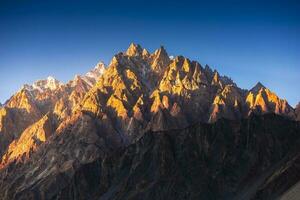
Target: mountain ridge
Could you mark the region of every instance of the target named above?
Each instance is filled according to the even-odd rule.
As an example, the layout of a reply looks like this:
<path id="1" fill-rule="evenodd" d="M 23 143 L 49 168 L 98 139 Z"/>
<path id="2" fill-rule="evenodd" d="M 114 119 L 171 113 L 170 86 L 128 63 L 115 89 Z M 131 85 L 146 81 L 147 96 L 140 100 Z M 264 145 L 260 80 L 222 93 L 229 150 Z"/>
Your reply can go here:
<path id="1" fill-rule="evenodd" d="M 208 65 L 202 66 L 196 61 L 192 61 L 182 56 L 170 57 L 163 46 L 151 53 L 137 44 L 132 43 L 126 51 L 115 54 L 107 68 L 103 62 L 99 62 L 93 69 L 84 75 L 76 75 L 74 79 L 64 84 L 51 77 L 37 81 L 32 85 L 26 85 L 12 97 L 6 103 L 1 109 L 4 114 L 0 115 L 0 119 L 8 121 L 23 121 L 15 118 L 15 114 L 6 115 L 8 108 L 13 108 L 22 118 L 31 119 L 15 126 L 14 135 L 9 128 L 11 122 L 1 122 L 0 131 L 4 133 L 2 137 L 4 147 L 1 151 L 1 156 L 11 141 L 19 138 L 24 130 L 44 116 L 49 112 L 54 114 L 53 121 L 53 131 L 67 125 L 75 112 L 89 113 L 98 117 L 99 123 L 106 127 L 106 132 L 111 132 L 121 140 L 128 141 L 137 137 L 133 132 L 142 132 L 150 129 L 159 131 L 174 128 L 183 128 L 198 121 L 208 122 L 212 123 L 222 117 L 234 120 L 247 117 L 252 113 L 277 113 L 296 120 L 298 116 L 290 105 L 268 89 L 259 82 L 250 90 L 241 89 L 228 76 L 221 76 L 216 70 L 212 70 Z M 25 113 L 19 109 L 26 109 Z"/>
<path id="2" fill-rule="evenodd" d="M 3 173 L 9 168 L 4 168 L 0 175 L 0 192 L 6 191 L 1 199 L 33 199 L 43 197 L 47 199 L 105 199 L 140 199 L 142 195 L 144 199 L 165 199 L 171 197 L 175 199 L 197 199 L 201 198 L 210 199 L 231 199 L 240 195 L 247 199 L 255 199 L 260 196 L 269 199 L 280 196 L 282 191 L 273 195 L 269 195 L 269 188 L 274 184 L 268 180 L 275 176 L 280 177 L 285 175 L 285 171 L 277 167 L 272 169 L 273 165 L 286 160 L 285 155 L 291 153 L 292 159 L 298 151 L 297 140 L 299 143 L 299 123 L 295 122 L 274 114 L 257 115 L 253 114 L 247 119 L 240 121 L 233 121 L 225 119 L 221 119 L 212 124 L 202 123 L 197 123 L 184 129 L 180 129 L 145 133 L 139 140 L 129 146 L 107 151 L 101 146 L 94 146 L 99 139 L 91 129 L 83 134 L 78 134 L 76 138 L 71 134 L 66 134 L 50 138 L 51 142 L 45 144 L 25 164 L 17 163 L 9 170 L 15 170 L 17 176 L 10 173 Z M 85 150 L 80 157 L 88 160 L 82 162 L 72 159 L 72 154 L 67 153 L 63 145 L 74 145 L 72 149 L 75 153 L 79 149 Z M 248 185 L 258 188 L 249 195 L 246 187 Z M 46 165 L 57 152 L 61 152 L 59 158 L 55 157 L 51 165 Z M 235 172 L 227 171 L 235 165 Z M 297 179 L 290 181 L 289 185 L 294 185 Z M 28 174 L 23 182 L 22 173 Z M 241 160 L 249 164 L 240 165 Z M 260 181 L 260 176 L 264 176 L 263 181 Z M 264 190 L 265 183 L 269 186 Z"/>
<path id="3" fill-rule="evenodd" d="M 203 67 L 200 63 L 181 56 L 170 57 L 163 46 L 151 53 L 137 44 L 131 44 L 125 52 L 118 52 L 106 67 L 101 61 L 90 71 L 83 75 L 77 75 L 71 80 L 64 84 L 51 77 L 44 80 L 40 80 L 31 85 L 26 85 L 9 99 L 0 110 L 0 177 L 5 185 L 5 177 L 19 178 L 5 172 L 17 170 L 21 176 L 27 173 L 37 174 L 26 184 L 33 185 L 38 181 L 44 181 L 36 187 L 47 187 L 47 182 L 52 183 L 53 179 L 47 177 L 52 175 L 58 179 L 60 171 L 65 172 L 72 177 L 78 168 L 80 166 L 93 162 L 103 155 L 125 148 L 139 141 L 145 133 L 184 130 L 196 123 L 211 124 L 206 126 L 212 126 L 220 121 L 233 121 L 237 123 L 253 119 L 254 115 L 262 118 L 266 115 L 278 115 L 282 121 L 294 121 L 299 120 L 300 113 L 299 104 L 295 110 L 290 106 L 286 100 L 282 99 L 259 82 L 251 89 L 247 90 L 239 88 L 236 83 L 228 77 L 220 74 L 207 65 Z M 25 167 L 33 165 L 35 171 Z M 22 190 L 28 186 L 24 185 L 17 190 Z M 234 124 L 231 130 L 235 133 L 235 128 Z M 270 118 L 279 121 L 276 116 Z M 10 190 L 3 186 L 4 190 Z"/>

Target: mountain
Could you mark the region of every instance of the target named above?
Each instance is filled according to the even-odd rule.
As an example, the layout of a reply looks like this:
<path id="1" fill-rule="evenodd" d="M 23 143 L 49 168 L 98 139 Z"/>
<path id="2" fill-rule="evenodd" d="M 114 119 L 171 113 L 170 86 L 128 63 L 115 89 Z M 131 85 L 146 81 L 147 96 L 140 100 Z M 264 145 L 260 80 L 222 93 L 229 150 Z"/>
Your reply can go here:
<path id="1" fill-rule="evenodd" d="M 300 121 L 300 102 L 299 102 L 296 107 L 295 109 L 296 117 L 297 115 L 297 120 Z"/>
<path id="2" fill-rule="evenodd" d="M 29 125 L 33 123 L 41 117 L 42 115 L 40 111 L 35 103 L 33 98 L 29 92 L 29 91 L 22 89 L 12 97 L 8 101 L 5 106 L 0 109 L 0 142 L 1 146 L 0 151 L 0 155 L 2 155 L 6 148 L 13 139 L 19 137 L 22 131 L 26 129 Z"/>
<path id="3" fill-rule="evenodd" d="M 290 116 L 291 118 L 295 118 L 295 114 L 292 107 L 288 104 L 286 100 L 283 100 L 279 98 L 276 94 L 272 92 L 264 86 L 259 82 L 256 86 L 251 89 L 247 95 L 246 99 L 246 103 L 252 111 L 265 113 L 270 112 L 278 114 L 282 114 L 283 112 L 286 116 Z"/>
<path id="4" fill-rule="evenodd" d="M 152 54 L 138 45 L 131 44 L 126 52 L 117 54 L 112 60 L 105 73 L 87 94 L 82 103 L 82 111 L 96 116 L 101 119 L 100 121 L 104 126 L 114 128 L 109 132 L 115 132 L 121 134 L 123 138 L 135 138 L 134 133 L 146 130 L 167 130 L 171 128 L 183 128 L 198 121 L 209 122 L 214 122 L 218 119 L 223 117 L 234 120 L 243 118 L 249 116 L 252 112 L 259 113 L 276 113 L 294 119 L 295 115 L 293 108 L 286 101 L 281 99 L 275 94 L 268 89 L 259 84 L 249 91 L 238 88 L 236 84 L 228 77 L 219 75 L 218 71 L 213 71 L 207 65 L 204 69 L 199 63 L 180 56 L 170 59 L 165 49 L 161 47 Z"/>
<path id="5" fill-rule="evenodd" d="M 29 158 L 31 151 L 36 149 L 39 144 L 45 142 L 50 136 L 53 132 L 52 128 L 53 126 L 53 121 L 50 116 L 50 114 L 47 114 L 37 122 L 25 129 L 25 130 L 21 135 L 19 139 L 13 141 L 9 146 L 7 150 L 7 152 L 3 157 L 2 161 L 2 165 L 9 163 L 15 160 L 16 159 L 24 159 Z"/>
<path id="6" fill-rule="evenodd" d="M 272 114 L 261 116 L 252 115 L 247 119 L 236 121 L 221 119 L 213 124 L 198 123 L 187 128 L 168 131 L 147 132 L 136 142 L 128 146 L 112 151 L 105 151 L 101 145 L 95 145 L 100 138 L 91 130 L 98 130 L 95 126 L 83 136 L 71 133 L 53 137 L 25 164 L 17 164 L 2 171 L 0 178 L 2 199 L 142 199 L 276 199 L 289 187 L 298 182 L 300 178 L 299 174 L 294 174 L 294 178 L 283 179 L 292 176 L 293 169 L 299 172 L 299 139 L 300 123 Z M 72 154 L 65 149 L 71 145 L 71 150 L 78 154 L 80 158 L 85 160 L 83 163 L 76 159 L 66 158 Z M 276 185 L 283 190 L 277 190 Z M 13 169 L 15 173 L 8 172 Z"/>
<path id="7" fill-rule="evenodd" d="M 139 195 L 146 194 L 145 198 L 153 198 L 159 187 L 170 188 L 157 193 L 156 199 L 176 198 L 197 199 L 201 197 L 205 199 L 222 199 L 246 194 L 254 198 L 258 189 L 269 198 L 273 185 L 265 182 L 265 187 L 270 189 L 256 188 L 264 183 L 256 182 L 260 176 L 267 176 L 267 170 L 275 169 L 285 157 L 295 155 L 294 144 L 298 139 L 299 125 L 295 120 L 299 119 L 299 106 L 294 110 L 286 100 L 282 99 L 259 82 L 250 90 L 241 89 L 229 77 L 221 75 L 207 65 L 203 66 L 182 56 L 170 57 L 163 46 L 151 53 L 137 44 L 131 44 L 128 49 L 115 55 L 107 67 L 101 62 L 85 75 L 77 75 L 65 85 L 52 77 L 37 81 L 31 85 L 26 84 L 0 108 L 0 190 L 3 195 L 2 199 L 87 199 L 86 195 L 91 195 L 89 199 L 140 199 Z M 246 188 L 240 188 L 241 185 L 255 186 L 250 195 Z M 141 175 L 140 171 L 151 171 L 148 178 Z M 178 191 L 178 195 L 172 197 L 171 191 Z M 174 185 L 165 183 L 172 179 Z M 287 167 L 293 168 L 293 160 Z M 245 193 L 239 193 L 240 189 L 245 189 Z M 90 169 L 95 174 L 88 174 Z M 286 189 L 295 183 L 291 182 Z"/>
<path id="8" fill-rule="evenodd" d="M 54 78 L 50 76 L 48 78 L 44 80 L 40 80 L 36 81 L 33 85 L 27 85 L 27 84 L 22 87 L 26 89 L 26 90 L 31 91 L 37 90 L 40 93 L 45 93 L 47 90 L 54 91 L 60 88 L 63 84 L 59 82 L 59 81 Z"/>
<path id="9" fill-rule="evenodd" d="M 51 124 L 53 124 L 52 130 L 54 131 L 59 125 L 75 111 L 77 105 L 102 73 L 105 69 L 104 63 L 100 62 L 94 69 L 83 76 L 77 76 L 66 84 L 63 84 L 51 76 L 44 80 L 39 80 L 31 85 L 26 84 L 15 94 L 10 98 L 0 110 L 0 145 L 1 143 L 0 152 L 1 157 L 10 143 L 17 140 L 22 135 L 26 128 L 27 128 L 35 123 L 39 123 L 39 120 L 49 113 L 54 115 Z"/>

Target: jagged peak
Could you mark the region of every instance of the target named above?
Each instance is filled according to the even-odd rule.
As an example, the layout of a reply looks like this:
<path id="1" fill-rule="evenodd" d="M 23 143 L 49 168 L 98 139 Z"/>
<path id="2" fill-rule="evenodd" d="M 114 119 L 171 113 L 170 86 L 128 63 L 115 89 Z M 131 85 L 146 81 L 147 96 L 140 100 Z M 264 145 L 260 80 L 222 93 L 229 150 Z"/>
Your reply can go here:
<path id="1" fill-rule="evenodd" d="M 266 89 L 266 87 L 260 82 L 258 82 L 250 91 L 254 93 L 258 93 L 261 89 Z"/>
<path id="2" fill-rule="evenodd" d="M 94 68 L 95 69 L 93 69 L 87 73 L 86 74 L 85 76 L 93 79 L 97 79 L 99 76 L 103 74 L 106 69 L 106 64 L 105 66 L 104 62 L 100 61 L 101 62 L 98 62 Z"/>
<path id="3" fill-rule="evenodd" d="M 77 74 L 76 74 L 73 80 L 71 81 L 70 82 L 72 87 L 76 86 L 79 82 L 83 81 L 83 80 L 82 76 L 81 76 Z"/>
<path id="4" fill-rule="evenodd" d="M 143 49 L 142 54 L 143 56 L 147 57 L 151 54 L 147 51 L 149 50 Z"/>
<path id="5" fill-rule="evenodd" d="M 61 85 L 64 85 L 61 83 L 53 77 L 52 76 L 48 76 L 46 82 L 45 80 L 41 80 L 34 83 L 33 86 L 38 88 L 45 89 L 55 90 L 56 89 Z"/>
<path id="6" fill-rule="evenodd" d="M 234 82 L 230 77 L 226 76 L 221 76 L 221 78 L 222 82 L 226 84 L 227 85 L 232 85 L 237 86 L 235 82 L 234 84 Z"/>
<path id="7" fill-rule="evenodd" d="M 116 55 L 114 56 L 113 57 L 110 62 L 109 65 L 109 66 L 114 65 L 116 65 L 118 63 L 118 59 Z"/>
<path id="8" fill-rule="evenodd" d="M 78 84 L 84 82 L 90 86 L 91 87 L 92 87 L 100 76 L 104 73 L 106 69 L 106 64 L 105 66 L 104 62 L 101 61 L 97 63 L 95 67 L 84 75 L 75 75 L 74 79 L 68 82 L 70 83 L 68 83 L 71 87 L 75 87 Z"/>
<path id="9" fill-rule="evenodd" d="M 50 90 L 56 89 L 57 85 L 58 86 L 63 84 L 52 76 L 48 76 L 47 79 L 41 80 L 36 81 L 33 85 L 42 86 L 46 88 L 52 89 Z"/>
<path id="10" fill-rule="evenodd" d="M 206 64 L 204 68 L 205 73 L 208 79 L 211 81 L 214 75 L 214 73 L 210 66 Z"/>
<path id="11" fill-rule="evenodd" d="M 215 69 L 213 73 L 212 83 L 211 84 L 215 85 L 219 85 L 220 83 L 220 75 L 219 74 Z"/>
<path id="12" fill-rule="evenodd" d="M 106 68 L 106 66 L 104 62 L 103 61 L 99 61 L 94 68 L 96 70 L 102 70 Z"/>
<path id="13" fill-rule="evenodd" d="M 208 64 L 205 64 L 204 70 L 205 68 L 205 70 L 210 72 L 213 73 L 212 69 L 211 68 Z"/>
<path id="14" fill-rule="evenodd" d="M 37 90 L 42 93 L 43 92 L 48 89 L 52 91 L 57 89 L 61 87 L 64 84 L 62 83 L 53 77 L 51 76 L 49 76 L 45 79 L 43 79 L 35 81 L 32 85 L 29 84 L 25 84 L 21 87 L 20 91 L 23 90 L 30 91 Z"/>
<path id="15" fill-rule="evenodd" d="M 19 91 L 25 90 L 30 91 L 33 89 L 32 86 L 33 85 L 26 84 L 22 85 L 22 86 Z"/>
<path id="16" fill-rule="evenodd" d="M 52 76 L 48 76 L 47 79 L 47 81 L 52 82 L 58 81 Z"/>
<path id="17" fill-rule="evenodd" d="M 22 86 L 21 89 L 7 100 L 8 103 L 12 101 L 13 99 L 17 97 L 17 98 L 21 97 L 28 98 L 26 99 L 31 100 L 33 95 L 32 94 L 31 92 L 32 90 L 31 86 L 27 84 L 26 84 Z"/>
<path id="18" fill-rule="evenodd" d="M 143 49 L 139 44 L 131 43 L 129 47 L 126 52 L 126 55 L 131 56 L 138 56 L 142 55 L 143 51 Z"/>
<path id="19" fill-rule="evenodd" d="M 167 56 L 168 58 L 168 54 L 165 48 L 163 48 L 165 47 L 161 45 L 159 49 L 155 50 L 154 54 L 158 56 L 158 55 L 161 56 Z"/>
<path id="20" fill-rule="evenodd" d="M 22 133 L 19 138 L 13 141 L 9 146 L 6 153 L 3 157 L 1 161 L 1 165 L 0 166 L 4 166 L 9 163 L 20 158 L 22 157 L 20 156 L 27 155 L 25 156 L 29 158 L 30 152 L 34 151 L 41 142 L 45 142 L 53 132 L 52 127 L 53 129 L 52 125 L 53 115 L 48 112 L 41 118 L 38 121 L 31 125 L 26 128 Z"/>
<path id="21" fill-rule="evenodd" d="M 218 80 L 220 77 L 219 72 L 215 70 L 214 69 L 213 75 L 214 73 L 214 79 Z"/>
<path id="22" fill-rule="evenodd" d="M 152 69 L 153 70 L 158 73 L 162 73 L 164 68 L 169 64 L 170 60 L 170 59 L 167 52 L 166 51 L 162 45 L 159 49 L 155 50 L 156 51 L 152 54 L 151 55 L 152 61 L 151 65 Z"/>
<path id="23" fill-rule="evenodd" d="M 184 61 L 185 58 L 181 55 L 179 55 L 175 57 L 174 60 L 176 62 Z"/>

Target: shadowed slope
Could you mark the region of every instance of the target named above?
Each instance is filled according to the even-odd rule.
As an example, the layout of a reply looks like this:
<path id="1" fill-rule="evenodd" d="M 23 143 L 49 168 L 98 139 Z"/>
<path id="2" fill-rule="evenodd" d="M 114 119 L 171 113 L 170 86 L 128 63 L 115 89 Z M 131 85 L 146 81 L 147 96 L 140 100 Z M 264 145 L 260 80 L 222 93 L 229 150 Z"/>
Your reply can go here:
<path id="1" fill-rule="evenodd" d="M 261 176 L 278 164 L 290 153 L 294 151 L 300 136 L 300 129 L 299 124 L 275 115 L 266 115 L 264 116 L 253 116 L 248 119 L 237 122 L 222 119 L 211 125 L 207 124 L 196 124 L 186 129 L 161 132 L 148 132 L 135 143 L 119 150 L 114 153 L 107 151 L 100 144 L 89 148 L 82 146 L 93 134 L 87 130 L 84 137 L 70 133 L 53 139 L 34 155 L 30 161 L 22 165 L 17 165 L 11 168 L 15 173 L 6 174 L 4 169 L 1 173 L 1 193 L 6 195 L 1 199 L 35 199 L 43 197 L 47 199 L 164 199 L 231 199 L 240 193 L 244 186 L 255 184 Z M 61 152 L 55 160 L 49 163 L 51 156 L 56 155 L 54 146 L 60 144 L 63 138 L 65 148 L 56 151 Z M 73 156 L 65 150 L 70 145 L 74 145 L 71 151 L 82 151 L 83 155 L 89 156 L 88 160 L 78 154 Z M 98 140 L 96 134 L 93 142 Z M 100 130 L 95 127 L 89 130 Z M 268 195 L 265 199 L 272 199 Z"/>

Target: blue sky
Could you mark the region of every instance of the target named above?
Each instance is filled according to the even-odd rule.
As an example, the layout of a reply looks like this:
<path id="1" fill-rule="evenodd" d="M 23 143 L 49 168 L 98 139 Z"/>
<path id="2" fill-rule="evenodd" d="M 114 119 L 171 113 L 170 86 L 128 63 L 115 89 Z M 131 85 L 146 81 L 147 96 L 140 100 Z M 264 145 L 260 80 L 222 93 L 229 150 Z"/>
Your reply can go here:
<path id="1" fill-rule="evenodd" d="M 0 102 L 4 102 L 25 83 L 30 83 L 51 75 L 64 82 L 73 78 L 75 74 L 83 74 L 93 67 L 100 60 L 108 63 L 114 54 L 127 48 L 131 42 L 139 43 L 143 47 L 152 51 L 164 44 L 170 55 L 183 55 L 191 59 L 199 61 L 202 65 L 207 64 L 221 73 L 231 77 L 240 87 L 249 89 L 259 81 L 283 98 L 287 99 L 293 107 L 300 99 L 300 5 L 299 1 L 219 1 L 192 1 L 186 0 L 181 2 L 171 1 L 88 1 L 46 1 L 16 0 L 4 1 L 0 0 Z"/>

